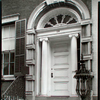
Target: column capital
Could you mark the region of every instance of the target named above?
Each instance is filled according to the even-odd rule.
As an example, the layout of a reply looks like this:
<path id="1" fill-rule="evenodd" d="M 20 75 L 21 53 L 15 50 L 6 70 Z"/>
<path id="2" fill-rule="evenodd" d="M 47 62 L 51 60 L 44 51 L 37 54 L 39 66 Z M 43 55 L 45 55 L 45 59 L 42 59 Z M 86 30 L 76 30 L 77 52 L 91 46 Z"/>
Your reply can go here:
<path id="1" fill-rule="evenodd" d="M 74 37 L 78 38 L 79 36 L 79 34 L 77 33 L 75 34 L 70 34 L 69 36 L 70 38 Z"/>
<path id="2" fill-rule="evenodd" d="M 47 36 L 46 38 L 41 38 L 38 40 L 43 41 L 48 41 L 48 40 Z"/>

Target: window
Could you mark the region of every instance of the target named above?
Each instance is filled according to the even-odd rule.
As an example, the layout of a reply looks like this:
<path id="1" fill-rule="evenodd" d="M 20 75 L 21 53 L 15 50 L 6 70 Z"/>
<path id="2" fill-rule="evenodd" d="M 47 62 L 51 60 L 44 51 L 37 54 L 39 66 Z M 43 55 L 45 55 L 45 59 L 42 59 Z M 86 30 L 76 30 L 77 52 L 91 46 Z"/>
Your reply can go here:
<path id="1" fill-rule="evenodd" d="M 15 48 L 15 24 L 8 24 L 10 25 L 6 25 L 2 26 L 2 51 L 10 50 L 14 50 Z"/>
<path id="2" fill-rule="evenodd" d="M 3 74 L 4 75 L 13 75 L 14 73 L 14 52 L 10 51 L 8 52 L 3 52 L 2 55 L 2 67 L 3 69 L 2 68 Z"/>
<path id="3" fill-rule="evenodd" d="M 4 16 L 2 18 L 2 65 L 1 63 L 2 67 L 2 76 L 3 74 L 2 79 L 5 80 L 13 80 L 15 79 L 14 74 L 15 66 L 14 57 L 15 59 L 14 55 L 15 57 L 15 51 L 14 53 L 15 49 L 15 21 L 19 20 L 19 16 L 20 14 L 18 13 L 16 14 L 15 14 Z"/>
<path id="4" fill-rule="evenodd" d="M 13 75 L 14 73 L 14 57 L 15 43 L 15 24 L 6 24 L 8 25 L 3 25 L 2 28 L 2 75 Z"/>
<path id="5" fill-rule="evenodd" d="M 60 14 L 61 15 L 58 15 L 53 18 L 52 18 L 47 22 L 46 23 L 44 27 L 44 28 L 51 27 L 55 27 L 69 24 L 76 23 L 78 21 L 76 19 L 68 15 L 64 15 Z"/>

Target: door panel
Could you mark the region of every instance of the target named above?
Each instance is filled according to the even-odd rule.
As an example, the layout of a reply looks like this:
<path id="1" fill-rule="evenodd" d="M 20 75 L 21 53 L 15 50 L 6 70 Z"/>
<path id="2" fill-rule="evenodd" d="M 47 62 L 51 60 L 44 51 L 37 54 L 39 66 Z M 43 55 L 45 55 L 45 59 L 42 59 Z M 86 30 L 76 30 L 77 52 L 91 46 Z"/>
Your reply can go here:
<path id="1" fill-rule="evenodd" d="M 64 65 L 68 64 L 68 57 L 65 55 L 60 56 L 62 55 L 58 56 L 54 56 L 54 65 L 59 65 L 66 64 Z"/>
<path id="2" fill-rule="evenodd" d="M 70 87 L 69 74 L 70 71 L 69 66 L 70 66 L 69 61 L 70 57 L 69 59 L 69 44 L 67 43 L 62 43 L 64 42 L 60 43 L 59 42 L 57 43 L 52 45 L 52 63 L 51 70 L 52 74 L 51 81 L 51 95 L 54 96 L 69 96 L 70 91 L 68 90 L 70 90 L 69 87 Z"/>
<path id="3" fill-rule="evenodd" d="M 67 69 L 63 68 L 61 68 L 55 69 L 54 67 L 54 78 L 64 78 L 68 77 L 68 71 L 69 71 L 67 67 Z"/>

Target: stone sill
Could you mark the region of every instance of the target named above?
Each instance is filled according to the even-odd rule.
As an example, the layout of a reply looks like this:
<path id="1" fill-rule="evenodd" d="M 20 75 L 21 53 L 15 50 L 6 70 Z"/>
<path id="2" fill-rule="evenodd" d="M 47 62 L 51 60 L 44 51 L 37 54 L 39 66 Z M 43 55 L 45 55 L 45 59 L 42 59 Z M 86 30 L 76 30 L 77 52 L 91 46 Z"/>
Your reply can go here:
<path id="1" fill-rule="evenodd" d="M 10 80 L 15 80 L 15 79 L 14 75 L 3 75 L 3 77 L 1 78 L 3 81 Z"/>

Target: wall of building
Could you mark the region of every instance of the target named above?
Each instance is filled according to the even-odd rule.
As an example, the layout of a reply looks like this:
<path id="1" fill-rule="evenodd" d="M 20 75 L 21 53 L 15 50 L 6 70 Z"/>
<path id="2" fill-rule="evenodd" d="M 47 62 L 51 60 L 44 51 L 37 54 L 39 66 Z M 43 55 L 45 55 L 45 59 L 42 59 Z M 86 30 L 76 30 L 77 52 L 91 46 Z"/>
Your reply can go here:
<path id="1" fill-rule="evenodd" d="M 92 0 L 92 33 L 93 39 L 92 46 L 93 60 L 92 66 L 93 70 L 93 73 L 94 75 L 92 87 L 93 91 L 93 95 L 96 96 L 98 95 L 98 89 L 97 91 L 98 87 L 97 89 L 98 85 L 98 0 Z"/>
<path id="2" fill-rule="evenodd" d="M 45 0 L 2 0 L 2 16 L 11 15 L 12 14 L 19 13 L 20 15 L 20 19 L 25 18 L 27 18 L 27 20 L 32 12 L 36 7 L 37 6 L 42 2 Z M 88 8 L 91 13 L 91 0 L 82 0 L 86 5 Z"/>
<path id="3" fill-rule="evenodd" d="M 5 16 L 14 14 L 19 13 L 20 14 L 19 19 L 21 19 L 26 18 L 28 22 L 28 19 L 34 9 L 42 2 L 44 1 L 42 0 L 2 0 L 2 16 Z M 2 82 L 2 94 L 4 92 L 11 83 L 13 81 L 6 81 L 8 80 Z"/>
<path id="4" fill-rule="evenodd" d="M 92 10 L 92 0 L 82 0 L 89 10 L 91 16 Z"/>
<path id="5" fill-rule="evenodd" d="M 18 19 L 21 19 L 26 18 L 28 21 L 30 14 L 31 16 L 32 11 L 42 2 L 45 0 L 2 0 L 2 16 L 5 16 L 18 13 L 20 14 L 20 18 Z M 98 73 L 97 75 L 98 65 L 97 66 L 98 62 L 97 56 L 98 54 L 97 48 L 98 50 L 97 44 L 98 46 L 97 40 L 98 28 L 97 24 L 98 26 L 98 9 L 97 11 L 98 7 L 98 0 L 81 0 L 85 3 L 89 10 L 92 18 L 93 20 L 92 30 L 93 38 L 93 48 L 92 46 L 93 52 L 92 50 L 93 54 L 93 64 L 92 62 L 93 71 L 95 76 L 93 80 L 93 87 L 92 87 L 94 92 L 93 93 L 94 96 L 97 96 L 97 84 L 98 82 L 97 83 L 98 76 L 97 78 Z M 6 82 L 2 82 L 2 92 L 4 92 L 6 88 L 10 85 L 11 81 L 7 82 L 9 81 L 4 81 Z M 96 100 L 95 98 L 94 100 Z"/>
<path id="6" fill-rule="evenodd" d="M 37 6 L 42 2 L 45 0 L 2 0 L 2 16 L 4 16 L 18 13 L 20 14 L 20 19 L 27 18 L 28 19 L 32 12 L 36 7 Z"/>
<path id="7" fill-rule="evenodd" d="M 98 1 L 100 0 L 82 0 L 86 5 L 88 8 L 89 9 L 92 21 L 92 28 L 91 33 L 93 38 L 92 47 L 93 60 L 92 61 L 92 68 L 94 76 L 93 80 L 92 81 L 93 97 L 94 95 L 93 100 L 97 100 L 98 90 L 97 91 L 98 87 L 97 89 L 98 85 L 98 72 L 97 74 L 98 70 Z"/>

